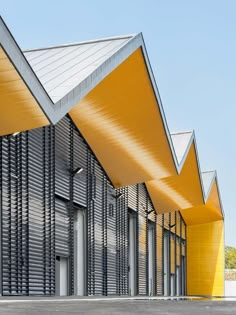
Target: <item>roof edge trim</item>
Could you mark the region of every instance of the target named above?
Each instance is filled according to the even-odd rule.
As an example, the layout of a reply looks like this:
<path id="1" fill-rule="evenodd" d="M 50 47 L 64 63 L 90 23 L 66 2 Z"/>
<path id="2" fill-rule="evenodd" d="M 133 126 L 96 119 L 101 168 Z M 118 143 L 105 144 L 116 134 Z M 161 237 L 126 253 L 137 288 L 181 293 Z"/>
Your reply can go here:
<path id="1" fill-rule="evenodd" d="M 97 68 L 88 76 L 74 88 L 61 99 L 55 103 L 55 110 L 53 119 L 53 123 L 56 123 L 63 117 L 85 96 L 108 75 L 116 68 L 126 59 L 137 49 L 142 45 L 141 37 L 140 33 L 135 36 L 131 38 L 125 43 L 107 59 Z"/>
<path id="2" fill-rule="evenodd" d="M 90 40 L 86 41 L 74 42 L 66 44 L 56 45 L 45 47 L 35 48 L 29 49 L 25 49 L 24 48 L 23 53 L 26 53 L 36 51 L 46 50 L 51 49 L 62 48 L 66 47 L 75 46 L 79 45 L 96 43 L 101 42 L 107 41 L 114 40 L 126 39 L 135 37 L 138 34 L 127 34 L 129 35 L 124 35 L 116 36 L 106 37 L 99 39 Z"/>
<path id="3" fill-rule="evenodd" d="M 20 76 L 26 85 L 40 107 L 49 121 L 52 122 L 52 118 L 54 114 L 53 102 L 49 96 L 41 83 L 30 65 L 26 59 L 20 48 L 1 16 L 0 17 L 0 45 L 6 54 Z"/>

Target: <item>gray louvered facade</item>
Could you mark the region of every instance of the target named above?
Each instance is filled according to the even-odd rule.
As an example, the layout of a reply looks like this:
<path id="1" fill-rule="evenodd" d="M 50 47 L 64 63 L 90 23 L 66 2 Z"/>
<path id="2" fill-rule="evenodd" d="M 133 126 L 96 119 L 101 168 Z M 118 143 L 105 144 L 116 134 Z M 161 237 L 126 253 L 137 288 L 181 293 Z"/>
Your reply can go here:
<path id="1" fill-rule="evenodd" d="M 129 259 L 129 212 L 135 216 L 135 264 L 136 294 L 143 295 L 150 294 L 148 230 L 151 225 L 154 232 L 153 268 L 152 295 L 164 295 L 164 286 L 168 286 L 168 294 L 185 294 L 185 259 L 186 247 L 184 222 L 179 212 L 163 215 L 158 213 L 158 209 L 154 209 L 144 183 L 115 190 L 102 167 L 70 118 L 66 116 L 55 125 L 0 138 L 1 214 L 1 258 L 0 294 L 5 295 L 50 295 L 61 294 L 57 287 L 60 276 L 60 263 L 66 263 L 66 294 L 71 295 L 78 294 L 79 275 L 78 270 L 80 255 L 84 256 L 84 295 L 130 295 L 129 274 L 131 270 Z M 75 214 L 79 210 L 85 214 L 84 237 L 84 252 L 79 254 L 76 235 L 80 233 L 80 227 L 75 231 Z M 168 235 L 168 283 L 164 284 L 164 235 Z M 181 280 L 177 279 L 177 268 L 180 268 Z M 78 174 L 73 173 L 79 166 L 83 170 Z"/>

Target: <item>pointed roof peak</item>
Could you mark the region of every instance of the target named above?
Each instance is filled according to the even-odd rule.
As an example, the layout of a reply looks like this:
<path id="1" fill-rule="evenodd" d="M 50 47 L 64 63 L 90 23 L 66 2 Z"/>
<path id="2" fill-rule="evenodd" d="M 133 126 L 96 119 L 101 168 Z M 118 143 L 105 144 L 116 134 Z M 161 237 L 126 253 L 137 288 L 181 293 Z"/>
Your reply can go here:
<path id="1" fill-rule="evenodd" d="M 191 141 L 193 135 L 193 131 L 187 131 L 185 132 L 171 133 L 171 137 L 175 152 L 179 165 L 180 165 L 186 153 Z"/>
<path id="2" fill-rule="evenodd" d="M 126 35 L 128 36 L 121 36 L 83 42 L 72 44 L 25 51 L 24 54 L 31 66 L 54 103 L 58 102 L 77 87 L 91 75 L 95 72 L 101 77 L 101 70 L 98 71 L 99 67 L 105 64 L 110 64 L 110 58 L 117 53 L 122 54 L 121 50 L 125 47 L 130 50 L 128 43 L 140 36 Z"/>
<path id="3" fill-rule="evenodd" d="M 202 178 L 203 187 L 204 187 L 205 198 L 207 198 L 209 194 L 214 180 L 216 176 L 216 172 L 214 170 L 212 171 L 207 171 L 201 172 Z"/>

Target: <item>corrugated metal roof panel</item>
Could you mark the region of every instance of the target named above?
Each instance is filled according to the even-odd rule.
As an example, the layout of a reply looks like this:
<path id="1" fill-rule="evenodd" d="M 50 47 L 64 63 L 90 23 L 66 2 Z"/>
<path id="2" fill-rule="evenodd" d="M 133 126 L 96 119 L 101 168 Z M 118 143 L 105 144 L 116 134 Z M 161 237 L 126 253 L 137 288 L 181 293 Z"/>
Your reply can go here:
<path id="1" fill-rule="evenodd" d="M 56 102 L 62 98 L 93 72 L 98 67 L 128 41 L 132 36 L 119 38 L 114 38 L 91 42 L 86 42 L 64 46 L 34 50 L 24 52 L 25 56 L 53 101 Z"/>

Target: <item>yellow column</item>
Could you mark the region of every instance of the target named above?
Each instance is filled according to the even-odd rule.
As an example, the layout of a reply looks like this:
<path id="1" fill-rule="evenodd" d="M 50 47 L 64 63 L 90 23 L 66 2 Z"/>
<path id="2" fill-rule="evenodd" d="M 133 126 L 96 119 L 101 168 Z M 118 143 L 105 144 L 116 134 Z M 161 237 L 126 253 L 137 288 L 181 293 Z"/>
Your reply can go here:
<path id="1" fill-rule="evenodd" d="M 187 295 L 193 295 L 224 296 L 224 221 L 220 220 L 204 224 L 187 226 Z"/>

